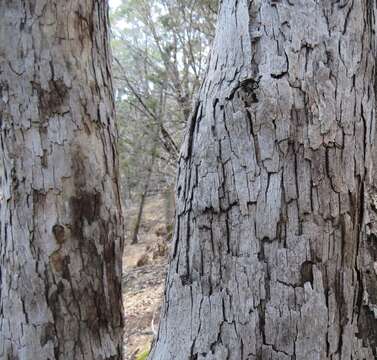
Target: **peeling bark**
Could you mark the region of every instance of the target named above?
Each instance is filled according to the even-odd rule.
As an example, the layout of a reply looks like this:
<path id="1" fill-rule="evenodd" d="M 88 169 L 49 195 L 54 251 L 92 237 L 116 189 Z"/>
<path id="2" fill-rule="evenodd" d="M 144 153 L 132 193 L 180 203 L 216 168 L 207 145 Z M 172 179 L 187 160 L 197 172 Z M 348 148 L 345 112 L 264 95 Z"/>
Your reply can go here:
<path id="1" fill-rule="evenodd" d="M 4 164 L 4 205 L 1 210 L 0 277 L 0 359 L 99 359 L 121 359 L 123 326 L 121 294 L 121 261 L 123 245 L 123 230 L 118 182 L 118 169 L 108 34 L 108 6 L 106 1 L 88 0 L 51 1 L 41 0 L 0 1 L 0 114 L 2 159 Z"/>
<path id="2" fill-rule="evenodd" d="M 375 73 L 375 5 L 373 1 L 277 0 L 222 0 L 215 39 L 207 73 L 192 115 L 180 157 L 177 185 L 177 208 L 173 248 L 159 333 L 150 356 L 154 360 L 239 360 L 250 359 L 309 360 L 320 359 L 343 360 L 377 358 L 377 237 L 375 232 L 377 199 L 373 208 L 373 168 L 375 121 L 374 77 Z"/>

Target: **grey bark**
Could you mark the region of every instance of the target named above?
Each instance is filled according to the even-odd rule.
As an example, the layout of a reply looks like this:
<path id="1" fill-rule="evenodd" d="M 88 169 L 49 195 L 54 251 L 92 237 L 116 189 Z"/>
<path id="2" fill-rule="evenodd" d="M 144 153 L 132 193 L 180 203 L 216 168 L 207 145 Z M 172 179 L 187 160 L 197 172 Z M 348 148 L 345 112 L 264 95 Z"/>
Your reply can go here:
<path id="1" fill-rule="evenodd" d="M 377 202 L 373 201 L 372 160 L 375 125 L 375 97 L 374 93 L 375 49 L 374 38 L 375 16 L 374 1 L 280 0 L 222 0 L 216 35 L 206 76 L 195 106 L 180 157 L 177 185 L 177 208 L 173 246 L 159 333 L 149 359 L 158 360 L 244 360 L 248 359 L 315 360 L 319 359 L 344 360 L 377 358 L 377 238 L 375 232 Z"/>
<path id="2" fill-rule="evenodd" d="M 110 60 L 108 41 L 108 2 L 95 0 L 71 0 L 67 1 L 27 0 L 8 1 L 0 0 L 0 107 L 2 160 L 4 164 L 4 204 L 1 215 L 0 268 L 0 360 L 20 359 L 83 359 L 121 359 L 123 325 L 121 283 L 121 262 L 123 246 L 123 230 L 118 181 L 118 168 Z"/>

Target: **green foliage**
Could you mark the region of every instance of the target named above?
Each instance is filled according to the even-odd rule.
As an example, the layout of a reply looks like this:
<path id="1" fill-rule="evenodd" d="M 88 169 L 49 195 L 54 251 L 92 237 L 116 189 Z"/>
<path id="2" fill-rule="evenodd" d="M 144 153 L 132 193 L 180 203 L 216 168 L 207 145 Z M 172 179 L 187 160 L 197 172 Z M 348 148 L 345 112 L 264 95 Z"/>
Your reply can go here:
<path id="1" fill-rule="evenodd" d="M 149 350 L 146 350 L 137 355 L 135 360 L 146 360 L 149 354 Z"/>

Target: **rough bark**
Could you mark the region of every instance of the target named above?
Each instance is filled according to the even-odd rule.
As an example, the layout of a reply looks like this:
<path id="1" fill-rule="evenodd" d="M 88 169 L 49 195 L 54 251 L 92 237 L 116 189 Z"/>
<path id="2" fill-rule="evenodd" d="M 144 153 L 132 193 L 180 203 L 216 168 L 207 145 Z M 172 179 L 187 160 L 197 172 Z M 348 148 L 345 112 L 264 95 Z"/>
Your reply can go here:
<path id="1" fill-rule="evenodd" d="M 173 248 L 159 333 L 149 359 L 156 360 L 184 359 L 228 360 L 259 359 L 304 360 L 321 359 L 344 360 L 377 358 L 377 238 L 374 233 L 376 204 L 371 199 L 372 158 L 375 127 L 374 69 L 375 65 L 374 25 L 374 1 L 353 1 L 301 0 L 222 0 L 216 34 L 207 73 L 196 103 L 180 158 L 177 185 L 177 208 Z"/>
<path id="2" fill-rule="evenodd" d="M 118 170 L 108 35 L 107 1 L 89 0 L 50 1 L 44 0 L 0 1 L 0 108 L 2 157 L 4 164 L 4 203 L 1 216 L 0 269 L 0 359 L 99 359 L 121 359 L 122 345 L 121 264 L 123 240 L 123 228 L 118 183 Z"/>

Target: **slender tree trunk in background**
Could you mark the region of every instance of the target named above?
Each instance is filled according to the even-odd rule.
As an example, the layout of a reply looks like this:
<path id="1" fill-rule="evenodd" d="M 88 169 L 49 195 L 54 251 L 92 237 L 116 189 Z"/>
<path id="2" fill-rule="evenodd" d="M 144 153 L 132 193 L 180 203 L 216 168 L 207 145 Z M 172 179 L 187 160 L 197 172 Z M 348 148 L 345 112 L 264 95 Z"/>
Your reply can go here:
<path id="1" fill-rule="evenodd" d="M 123 246 L 123 230 L 118 181 L 118 165 L 108 37 L 108 7 L 106 1 L 82 0 L 56 1 L 36 0 L 32 1 L 0 1 L 0 99 L 1 143 L 4 165 L 4 202 L 1 217 L 0 269 L 0 359 L 99 359 L 121 359 L 123 326 L 121 283 L 121 262 Z"/>
<path id="2" fill-rule="evenodd" d="M 164 196 L 164 200 L 165 224 L 168 237 L 171 232 L 172 228 L 172 224 L 174 219 L 175 205 L 174 190 L 172 186 L 169 186 L 165 191 L 163 195 Z"/>
<path id="3" fill-rule="evenodd" d="M 159 133 L 160 129 L 158 129 L 154 135 L 153 133 L 152 139 L 151 160 L 148 168 L 147 169 L 147 174 L 141 195 L 140 200 L 137 217 L 135 223 L 133 231 L 132 240 L 131 244 L 138 244 L 138 236 L 142 218 L 146 197 L 147 197 L 154 168 L 157 155 L 157 150 L 159 139 Z M 155 119 L 160 122 L 161 127 L 163 128 L 162 123 L 162 118 L 164 111 L 166 102 L 166 98 L 164 97 L 165 83 L 160 92 L 160 98 L 158 110 L 158 114 Z M 148 91 L 148 89 L 145 90 Z"/>
<path id="4" fill-rule="evenodd" d="M 139 204 L 137 216 L 134 227 L 133 231 L 132 240 L 131 244 L 137 244 L 138 242 L 138 236 L 140 228 L 143 212 L 146 198 L 149 190 L 150 183 L 153 171 L 156 158 L 157 139 L 155 142 L 152 152 L 152 156 L 150 166 L 148 167 L 147 174 L 143 188 L 140 198 L 140 202 Z"/>
<path id="5" fill-rule="evenodd" d="M 173 249 L 160 328 L 150 359 L 157 360 L 187 359 L 226 360 L 261 359 L 306 360 L 323 359 L 344 360 L 377 358 L 377 237 L 374 233 L 373 204 L 370 198 L 375 117 L 374 76 L 374 1 L 280 1 L 222 0 L 216 36 L 208 70 L 197 101 L 180 158 L 177 186 L 177 209 Z"/>
<path id="6" fill-rule="evenodd" d="M 140 199 L 137 216 L 134 227 L 133 232 L 131 244 L 133 245 L 138 243 L 138 236 L 140 228 L 143 213 L 146 195 L 147 195 L 149 184 L 149 179 L 148 179 L 141 194 Z"/>

